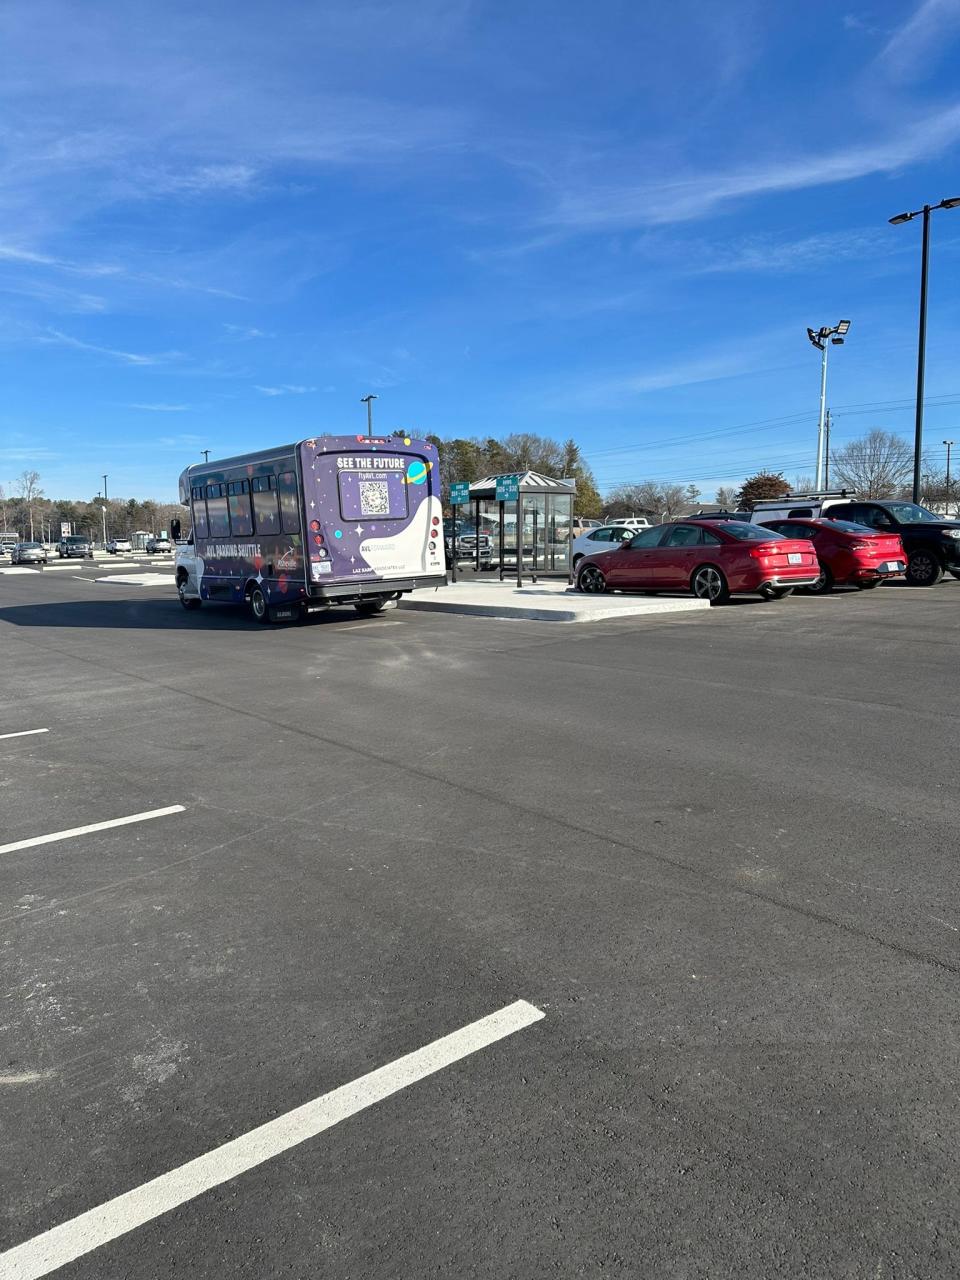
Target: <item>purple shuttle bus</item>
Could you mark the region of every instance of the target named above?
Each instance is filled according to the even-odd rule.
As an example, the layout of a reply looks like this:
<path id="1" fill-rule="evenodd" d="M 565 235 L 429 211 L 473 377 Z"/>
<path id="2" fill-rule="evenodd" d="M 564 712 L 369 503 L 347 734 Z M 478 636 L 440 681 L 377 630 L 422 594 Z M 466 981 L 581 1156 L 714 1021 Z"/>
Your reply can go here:
<path id="1" fill-rule="evenodd" d="M 190 466 L 180 476 L 180 502 L 191 510 L 192 526 L 188 541 L 177 546 L 175 566 L 176 585 L 181 604 L 191 610 L 211 601 L 247 603 L 257 622 L 289 620 L 338 604 L 352 604 L 360 613 L 376 613 L 405 592 L 446 584 L 438 455 L 434 445 L 399 433 L 390 437 L 320 436 L 289 445 Z"/>

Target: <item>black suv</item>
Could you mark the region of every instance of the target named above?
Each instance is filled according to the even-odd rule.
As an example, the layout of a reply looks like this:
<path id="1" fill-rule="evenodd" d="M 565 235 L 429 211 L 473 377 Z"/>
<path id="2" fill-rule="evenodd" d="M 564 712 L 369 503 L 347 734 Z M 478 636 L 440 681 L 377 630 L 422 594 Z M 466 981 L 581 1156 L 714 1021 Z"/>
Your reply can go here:
<path id="1" fill-rule="evenodd" d="M 892 499 L 830 502 L 822 512 L 824 518 L 848 520 L 879 530 L 898 534 L 902 541 L 907 558 L 906 581 L 913 586 L 932 586 L 939 582 L 946 570 L 960 580 L 960 521 L 945 519 L 912 502 Z"/>

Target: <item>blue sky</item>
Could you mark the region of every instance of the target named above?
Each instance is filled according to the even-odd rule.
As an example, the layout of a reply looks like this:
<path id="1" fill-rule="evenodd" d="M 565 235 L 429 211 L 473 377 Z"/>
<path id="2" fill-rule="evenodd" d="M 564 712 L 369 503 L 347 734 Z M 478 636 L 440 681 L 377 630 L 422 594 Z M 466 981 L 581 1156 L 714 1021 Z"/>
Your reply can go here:
<path id="1" fill-rule="evenodd" d="M 217 456 L 319 432 L 363 430 L 362 394 L 374 392 L 377 427 L 464 436 L 527 430 L 580 442 L 602 486 L 648 478 L 697 483 L 705 494 L 766 464 L 793 476 L 813 471 L 820 367 L 804 328 L 851 318 L 848 345 L 833 349 L 829 394 L 838 442 L 876 426 L 912 433 L 920 224 L 888 227 L 891 214 L 960 193 L 960 0 L 860 6 L 690 3 L 440 0 L 382 3 L 137 3 L 7 0 L 0 13 L 0 352 L 0 483 L 35 467 L 49 496 L 91 497 L 108 471 L 110 495 L 175 497 L 177 473 L 207 447 Z M 960 209 L 934 215 L 926 432 L 935 458 L 945 435 L 960 439 Z"/>

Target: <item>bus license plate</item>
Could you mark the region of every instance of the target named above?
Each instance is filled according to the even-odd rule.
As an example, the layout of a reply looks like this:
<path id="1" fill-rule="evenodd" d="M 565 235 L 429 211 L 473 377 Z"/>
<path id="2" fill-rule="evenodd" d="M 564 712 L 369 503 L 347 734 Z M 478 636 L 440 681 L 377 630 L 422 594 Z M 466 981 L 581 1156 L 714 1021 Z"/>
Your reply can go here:
<path id="1" fill-rule="evenodd" d="M 802 553 L 788 553 L 788 564 L 798 564 L 802 563 Z"/>

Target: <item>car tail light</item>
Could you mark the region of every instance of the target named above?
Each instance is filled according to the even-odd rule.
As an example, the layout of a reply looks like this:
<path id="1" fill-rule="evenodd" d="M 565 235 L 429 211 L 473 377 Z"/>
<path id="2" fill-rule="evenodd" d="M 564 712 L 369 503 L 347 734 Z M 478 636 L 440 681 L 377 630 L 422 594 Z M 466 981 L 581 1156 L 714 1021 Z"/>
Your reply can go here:
<path id="1" fill-rule="evenodd" d="M 873 543 L 867 542 L 854 542 L 850 544 L 849 550 L 854 551 L 867 551 L 876 549 Z"/>

